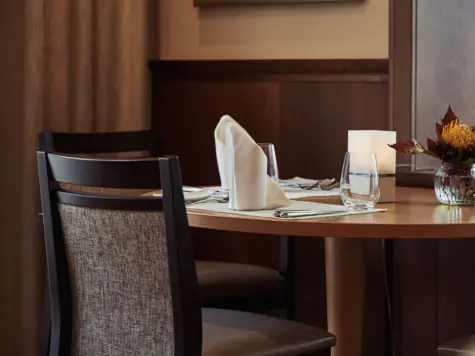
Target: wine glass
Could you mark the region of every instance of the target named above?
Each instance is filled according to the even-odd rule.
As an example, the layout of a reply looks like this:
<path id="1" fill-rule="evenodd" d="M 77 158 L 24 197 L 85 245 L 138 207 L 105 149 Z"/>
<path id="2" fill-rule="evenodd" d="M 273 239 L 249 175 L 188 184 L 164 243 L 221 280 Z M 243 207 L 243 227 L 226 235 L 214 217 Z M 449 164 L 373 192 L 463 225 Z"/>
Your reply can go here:
<path id="1" fill-rule="evenodd" d="M 274 145 L 271 143 L 258 143 L 259 146 L 267 157 L 267 175 L 271 177 L 274 181 L 279 182 L 279 175 L 277 162 Z"/>

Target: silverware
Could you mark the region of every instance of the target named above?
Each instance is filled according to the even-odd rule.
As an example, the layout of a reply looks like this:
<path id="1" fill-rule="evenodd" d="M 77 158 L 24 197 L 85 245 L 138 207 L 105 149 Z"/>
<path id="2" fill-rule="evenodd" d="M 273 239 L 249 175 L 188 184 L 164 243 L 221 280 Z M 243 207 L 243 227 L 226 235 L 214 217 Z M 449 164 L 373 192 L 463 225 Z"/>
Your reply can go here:
<path id="1" fill-rule="evenodd" d="M 313 190 L 311 189 L 319 188 L 321 180 L 320 182 L 318 179 L 315 183 L 310 185 L 298 184 L 299 188 L 303 189 L 304 190 Z"/>
<path id="2" fill-rule="evenodd" d="M 338 183 L 335 178 L 333 178 L 331 179 L 317 180 L 315 183 L 309 186 L 301 186 L 302 189 L 307 190 L 311 190 L 317 188 L 319 188 L 323 190 L 329 190 L 333 188 Z"/>
<path id="3" fill-rule="evenodd" d="M 292 187 L 299 188 L 303 190 L 310 190 L 314 189 L 329 190 L 336 188 L 339 186 L 339 182 L 334 178 L 330 178 L 332 179 L 315 180 L 313 184 L 306 183 L 288 182 L 290 181 L 281 180 L 280 183 L 281 187 Z"/>
<path id="4" fill-rule="evenodd" d="M 312 211 L 309 209 L 301 209 L 285 208 L 278 208 L 274 210 L 277 210 L 275 211 L 284 212 L 299 212 Z"/>
<path id="5" fill-rule="evenodd" d="M 329 215 L 348 212 L 345 210 L 334 210 L 330 211 L 320 212 L 316 212 L 310 211 L 306 212 L 300 211 L 302 212 L 289 212 L 277 211 L 274 213 L 274 217 L 283 218 L 294 218 L 303 217 L 320 216 Z"/>
<path id="6" fill-rule="evenodd" d="M 209 202 L 215 200 L 215 198 L 207 197 L 209 198 L 204 198 L 200 200 L 197 200 L 186 202 L 185 203 L 187 206 L 201 203 Z"/>
<path id="7" fill-rule="evenodd" d="M 317 180 L 312 183 L 301 183 L 283 180 L 282 180 L 278 182 L 280 186 L 285 188 L 286 187 L 294 188 L 307 189 L 313 186 L 316 186 L 316 184 L 319 184 L 320 180 Z"/>
<path id="8" fill-rule="evenodd" d="M 339 188 L 340 184 L 338 181 L 336 181 L 331 184 L 327 185 L 320 185 L 320 189 L 323 190 L 331 190 L 337 188 Z"/>
<path id="9" fill-rule="evenodd" d="M 192 205 L 199 204 L 207 202 L 215 201 L 219 203 L 225 203 L 229 202 L 229 197 L 227 196 L 212 196 L 210 197 L 204 198 L 200 200 L 190 201 L 192 202 L 186 202 L 186 204 L 187 206 Z"/>

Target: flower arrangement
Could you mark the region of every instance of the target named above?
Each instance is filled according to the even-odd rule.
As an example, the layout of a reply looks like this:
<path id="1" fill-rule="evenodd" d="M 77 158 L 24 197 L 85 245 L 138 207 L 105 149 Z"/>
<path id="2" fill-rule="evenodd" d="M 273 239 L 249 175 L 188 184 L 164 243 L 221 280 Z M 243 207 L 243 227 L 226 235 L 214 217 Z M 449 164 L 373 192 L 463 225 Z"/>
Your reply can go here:
<path id="1" fill-rule="evenodd" d="M 399 152 L 407 154 L 423 154 L 436 158 L 442 162 L 441 167 L 435 172 L 434 185 L 436 195 L 438 200 L 442 203 L 452 205 L 470 205 L 475 203 L 475 128 L 464 124 L 455 114 L 449 105 L 447 112 L 440 122 L 436 123 L 436 140 L 427 138 L 427 148 L 423 146 L 415 140 L 403 140 L 389 146 Z"/>
<path id="2" fill-rule="evenodd" d="M 462 164 L 472 164 L 475 160 L 475 128 L 464 124 L 455 114 L 450 106 L 440 123 L 436 123 L 436 128 L 437 140 L 427 138 L 427 149 L 414 139 L 410 140 L 405 140 L 399 141 L 389 146 L 397 151 L 406 154 L 424 154 L 436 158 L 443 162 L 455 165 Z"/>

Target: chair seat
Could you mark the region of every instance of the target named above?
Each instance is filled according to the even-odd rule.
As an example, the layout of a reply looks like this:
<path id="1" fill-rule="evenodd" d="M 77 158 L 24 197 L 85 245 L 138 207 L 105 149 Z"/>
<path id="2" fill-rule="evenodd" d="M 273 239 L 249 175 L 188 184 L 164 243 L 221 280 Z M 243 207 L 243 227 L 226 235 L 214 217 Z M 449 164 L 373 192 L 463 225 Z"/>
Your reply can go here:
<path id="1" fill-rule="evenodd" d="M 324 349 L 328 349 L 336 344 L 336 337 L 330 333 L 313 327 L 281 319 L 250 313 L 236 311 L 202 308 L 203 326 L 203 356 L 283 356 L 302 355 Z"/>
<path id="2" fill-rule="evenodd" d="M 439 346 L 437 354 L 440 356 L 475 356 L 475 334 L 471 334 L 473 335 L 468 335 L 454 339 L 446 343 L 441 346 Z"/>
<path id="3" fill-rule="evenodd" d="M 230 298 L 243 298 L 253 294 L 283 291 L 286 291 L 286 282 L 283 276 L 277 271 L 267 268 L 253 265 L 234 263 L 207 261 L 196 261 L 197 274 L 203 300 L 216 300 Z"/>

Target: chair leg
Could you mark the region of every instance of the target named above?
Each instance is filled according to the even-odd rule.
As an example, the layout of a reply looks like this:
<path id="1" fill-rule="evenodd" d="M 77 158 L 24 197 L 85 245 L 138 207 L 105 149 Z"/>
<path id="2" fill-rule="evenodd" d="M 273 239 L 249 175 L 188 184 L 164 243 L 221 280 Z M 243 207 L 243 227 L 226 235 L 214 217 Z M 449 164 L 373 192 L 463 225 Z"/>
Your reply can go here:
<path id="1" fill-rule="evenodd" d="M 43 326 L 41 332 L 41 337 L 39 345 L 39 356 L 48 356 L 50 352 L 51 334 L 51 310 L 49 288 L 49 282 L 48 275 L 49 274 L 45 273 L 44 286 L 44 294 L 43 317 Z M 38 223 L 41 224 L 43 223 L 43 213 L 38 213 Z"/>
<path id="2" fill-rule="evenodd" d="M 48 356 L 50 351 L 51 324 L 51 313 L 50 304 L 49 287 L 49 283 L 46 275 L 45 282 L 44 295 L 43 318 L 43 326 L 41 332 L 40 346 L 39 355 L 42 356 Z"/>

